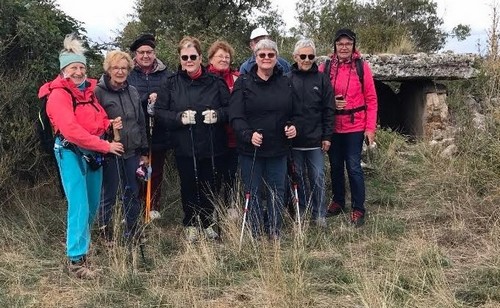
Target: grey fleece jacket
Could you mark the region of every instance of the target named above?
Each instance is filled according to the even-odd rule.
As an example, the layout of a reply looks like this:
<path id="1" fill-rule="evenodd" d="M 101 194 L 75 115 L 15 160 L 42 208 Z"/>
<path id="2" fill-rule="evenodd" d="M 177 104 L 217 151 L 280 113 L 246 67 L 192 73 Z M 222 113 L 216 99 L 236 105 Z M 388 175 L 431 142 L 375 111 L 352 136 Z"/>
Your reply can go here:
<path id="1" fill-rule="evenodd" d="M 135 87 L 128 85 L 118 90 L 114 89 L 110 86 L 110 77 L 105 73 L 100 79 L 95 90 L 95 94 L 99 102 L 104 108 L 109 118 L 113 119 L 120 116 L 123 124 L 123 128 L 120 133 L 121 141 L 125 150 L 123 157 L 125 159 L 129 158 L 136 154 L 147 155 L 148 151 L 148 144 L 146 134 L 146 130 L 145 119 L 138 91 Z"/>

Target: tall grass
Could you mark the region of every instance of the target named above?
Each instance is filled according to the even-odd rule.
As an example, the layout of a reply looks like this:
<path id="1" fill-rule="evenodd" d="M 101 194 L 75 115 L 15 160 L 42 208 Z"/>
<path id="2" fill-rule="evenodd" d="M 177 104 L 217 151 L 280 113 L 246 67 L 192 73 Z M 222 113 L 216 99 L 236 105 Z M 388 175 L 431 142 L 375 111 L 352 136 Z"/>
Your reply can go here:
<path id="1" fill-rule="evenodd" d="M 371 168 L 366 171 L 368 220 L 363 228 L 354 228 L 348 224 L 348 214 L 328 219 L 329 228 L 319 229 L 305 222 L 303 236 L 298 235 L 293 220 L 285 216 L 284 235 L 280 242 L 252 239 L 247 231 L 242 248 L 238 252 L 241 218 L 232 221 L 227 215 L 223 201 L 217 200 L 222 242 L 214 242 L 204 239 L 192 244 L 185 242 L 182 231 L 178 181 L 172 165 L 168 163 L 163 194 L 162 219 L 145 227 L 146 241 L 143 259 L 140 249 L 120 244 L 107 248 L 98 238 L 96 228 L 90 261 L 102 271 L 96 280 L 84 281 L 72 278 L 64 272 L 65 202 L 60 197 L 53 178 L 34 185 L 6 185 L 0 211 L 0 307 L 471 307 L 497 307 L 500 303 L 500 211 L 500 121 L 498 117 L 498 101 L 489 96 L 480 96 L 486 118 L 484 130 L 475 128 L 463 103 L 470 92 L 483 86 L 468 82 L 468 86 L 453 88 L 449 101 L 457 133 L 455 137 L 458 153 L 449 159 L 439 156 L 441 149 L 423 142 L 412 144 L 393 132 L 381 131 L 377 134 L 378 150 L 369 155 Z M 243 207 L 243 198 L 238 198 L 238 209 Z"/>

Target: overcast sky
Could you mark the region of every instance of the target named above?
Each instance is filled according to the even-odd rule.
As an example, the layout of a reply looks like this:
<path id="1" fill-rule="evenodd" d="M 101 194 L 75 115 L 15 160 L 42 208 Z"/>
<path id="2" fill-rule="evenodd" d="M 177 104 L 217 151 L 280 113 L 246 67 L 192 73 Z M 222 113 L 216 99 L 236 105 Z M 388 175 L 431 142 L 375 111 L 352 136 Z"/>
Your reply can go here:
<path id="1" fill-rule="evenodd" d="M 96 42 L 104 42 L 109 41 L 116 36 L 116 32 L 124 27 L 125 24 L 131 19 L 129 15 L 134 12 L 133 7 L 136 0 L 86 0 L 83 6 L 80 1 L 68 0 L 56 0 L 62 10 L 74 18 L 84 23 L 84 27 L 87 31 L 89 36 Z M 481 47 L 481 52 L 484 52 L 486 41 L 486 32 L 490 25 L 491 15 L 491 4 L 494 0 L 437 0 L 438 6 L 438 16 L 442 17 L 444 21 L 444 30 L 449 31 L 456 25 L 460 23 L 470 25 L 472 29 L 470 38 L 462 42 L 458 42 L 450 39 L 444 50 L 452 50 L 458 53 L 472 52 L 477 54 L 478 50 L 478 40 Z M 295 4 L 296 0 L 271 0 L 282 14 L 287 26 L 290 27 L 296 24 L 295 17 Z"/>

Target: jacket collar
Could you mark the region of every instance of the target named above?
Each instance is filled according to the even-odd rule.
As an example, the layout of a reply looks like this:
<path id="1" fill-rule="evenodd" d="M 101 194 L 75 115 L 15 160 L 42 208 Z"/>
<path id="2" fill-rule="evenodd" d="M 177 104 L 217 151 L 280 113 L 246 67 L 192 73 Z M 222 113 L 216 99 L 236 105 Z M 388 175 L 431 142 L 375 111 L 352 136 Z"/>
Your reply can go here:
<path id="1" fill-rule="evenodd" d="M 299 70 L 297 62 L 292 65 L 292 71 L 295 73 L 300 74 L 304 74 L 317 73 L 318 71 L 318 67 L 316 63 L 315 62 L 311 65 L 313 66 L 307 71 L 305 71 Z"/>

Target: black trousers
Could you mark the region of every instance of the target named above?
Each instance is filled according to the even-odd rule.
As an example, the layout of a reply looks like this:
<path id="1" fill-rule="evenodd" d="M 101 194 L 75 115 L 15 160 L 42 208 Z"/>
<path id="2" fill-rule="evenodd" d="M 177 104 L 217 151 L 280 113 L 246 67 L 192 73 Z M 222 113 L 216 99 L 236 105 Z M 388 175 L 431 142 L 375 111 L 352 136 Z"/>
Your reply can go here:
<path id="1" fill-rule="evenodd" d="M 224 158 L 221 156 L 214 158 L 214 169 L 212 165 L 211 157 L 196 160 L 196 171 L 198 180 L 196 180 L 194 164 L 192 157 L 176 156 L 176 162 L 180 180 L 182 205 L 184 213 L 183 226 L 196 226 L 200 223 L 203 228 L 210 226 L 213 222 L 214 201 L 220 199 L 219 194 L 221 183 L 221 172 Z M 197 217 L 201 220 L 198 222 Z"/>

